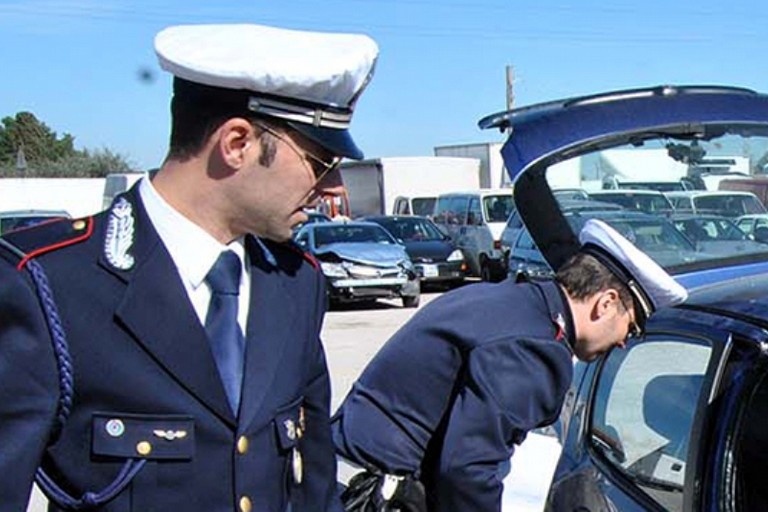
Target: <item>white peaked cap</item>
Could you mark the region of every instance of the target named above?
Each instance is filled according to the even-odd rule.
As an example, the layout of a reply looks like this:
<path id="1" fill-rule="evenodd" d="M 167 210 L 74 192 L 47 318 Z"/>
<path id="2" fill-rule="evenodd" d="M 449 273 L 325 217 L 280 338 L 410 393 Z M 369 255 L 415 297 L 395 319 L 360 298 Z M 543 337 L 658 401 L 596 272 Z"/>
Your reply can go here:
<path id="1" fill-rule="evenodd" d="M 657 309 L 676 305 L 685 301 L 688 296 L 687 290 L 670 276 L 661 266 L 605 222 L 597 219 L 589 219 L 578 236 L 582 245 L 581 251 L 596 257 L 624 282 L 634 298 L 636 314 L 644 316 L 637 321 L 643 322 Z"/>
<path id="2" fill-rule="evenodd" d="M 185 25 L 168 27 L 155 36 L 155 49 L 161 68 L 186 81 L 217 88 L 250 92 L 246 107 L 255 113 L 284 120 L 296 128 L 309 128 L 307 135 L 334 152 L 337 144 L 348 153 L 358 151 L 347 132 L 356 101 L 371 79 L 378 52 L 377 44 L 367 35 L 302 31 L 249 24 L 217 24 L 213 25 Z M 331 139 L 347 136 L 348 141 Z M 339 155 L 361 158 L 353 154 Z M 352 144 L 349 148 L 343 147 L 345 143 Z"/>

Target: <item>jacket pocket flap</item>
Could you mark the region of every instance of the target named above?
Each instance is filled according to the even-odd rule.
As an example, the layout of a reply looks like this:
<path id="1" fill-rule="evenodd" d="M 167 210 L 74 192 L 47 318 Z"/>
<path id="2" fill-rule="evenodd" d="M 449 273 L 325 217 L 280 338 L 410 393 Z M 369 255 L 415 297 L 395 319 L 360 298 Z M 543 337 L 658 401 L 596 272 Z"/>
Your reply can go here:
<path id="1" fill-rule="evenodd" d="M 303 433 L 301 419 L 301 412 L 303 397 L 280 409 L 275 414 L 274 422 L 279 442 L 280 448 L 284 450 L 288 450 L 296 446 Z"/>
<path id="2" fill-rule="evenodd" d="M 188 460 L 193 458 L 195 449 L 194 434 L 194 420 L 191 416 L 177 415 L 154 415 L 111 413 L 94 413 L 92 420 L 92 450 L 95 455 L 129 458 Z"/>

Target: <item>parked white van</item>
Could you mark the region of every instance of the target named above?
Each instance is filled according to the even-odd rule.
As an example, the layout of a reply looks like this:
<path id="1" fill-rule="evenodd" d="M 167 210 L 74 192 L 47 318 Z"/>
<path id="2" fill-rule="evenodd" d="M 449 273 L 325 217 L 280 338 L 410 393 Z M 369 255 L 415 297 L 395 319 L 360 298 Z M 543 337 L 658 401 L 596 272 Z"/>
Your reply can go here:
<path id="1" fill-rule="evenodd" d="M 447 193 L 438 196 L 433 221 L 447 234 L 451 237 L 464 254 L 472 275 L 481 277 L 484 281 L 496 281 L 504 278 L 506 271 L 500 239 L 508 218 L 515 209 L 512 189 L 481 189 L 472 191 Z"/>
<path id="2" fill-rule="evenodd" d="M 399 196 L 395 198 L 392 215 L 409 215 L 422 216 L 432 218 L 437 200 L 437 195 L 431 196 L 415 196 L 411 197 L 405 196 Z"/>
<path id="3" fill-rule="evenodd" d="M 755 194 L 750 192 L 732 191 L 688 191 L 684 192 L 669 192 L 665 194 L 671 202 L 675 210 L 679 212 L 688 212 L 702 214 L 713 214 L 733 218 L 748 214 L 767 213 L 766 208 Z"/>

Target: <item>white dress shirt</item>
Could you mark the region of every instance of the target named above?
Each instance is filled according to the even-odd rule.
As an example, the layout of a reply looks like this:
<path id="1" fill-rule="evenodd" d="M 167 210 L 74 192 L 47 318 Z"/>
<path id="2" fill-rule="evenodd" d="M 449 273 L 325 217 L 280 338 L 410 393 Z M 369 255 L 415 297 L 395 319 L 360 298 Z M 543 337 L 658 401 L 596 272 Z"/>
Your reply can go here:
<path id="1" fill-rule="evenodd" d="M 228 245 L 223 245 L 203 229 L 178 212 L 163 199 L 154 187 L 148 177 L 143 177 L 139 186 L 139 192 L 148 215 L 161 240 L 172 258 L 193 307 L 202 325 L 204 326 L 212 291 L 204 279 L 222 251 L 231 250 L 237 254 L 242 266 L 239 297 L 238 322 L 244 334 L 246 333 L 247 319 L 250 300 L 250 276 L 249 265 L 243 265 L 247 257 L 242 236 Z"/>

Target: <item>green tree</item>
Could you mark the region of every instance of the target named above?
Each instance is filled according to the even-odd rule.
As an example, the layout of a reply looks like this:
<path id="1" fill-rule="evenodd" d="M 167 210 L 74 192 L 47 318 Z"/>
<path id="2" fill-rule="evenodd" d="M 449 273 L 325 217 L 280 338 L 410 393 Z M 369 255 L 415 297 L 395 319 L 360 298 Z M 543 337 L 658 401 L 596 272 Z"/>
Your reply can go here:
<path id="1" fill-rule="evenodd" d="M 13 117 L 4 117 L 0 123 L 0 176 L 56 177 L 102 177 L 114 172 L 130 172 L 135 170 L 126 158 L 108 149 L 94 151 L 74 149 L 74 136 L 65 132 L 61 137 L 30 112 L 19 112 Z M 26 165 L 24 170 L 17 169 L 17 159 L 22 151 Z"/>

